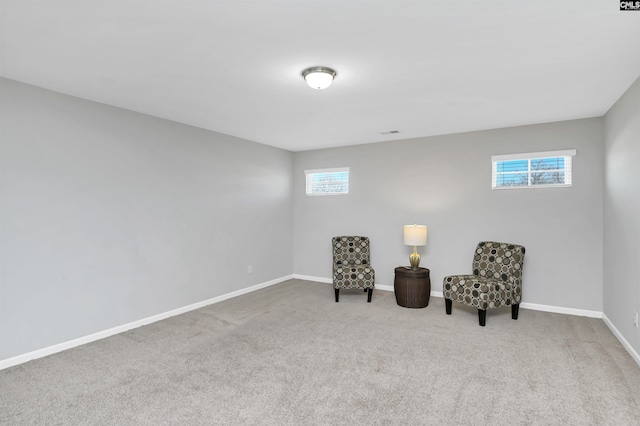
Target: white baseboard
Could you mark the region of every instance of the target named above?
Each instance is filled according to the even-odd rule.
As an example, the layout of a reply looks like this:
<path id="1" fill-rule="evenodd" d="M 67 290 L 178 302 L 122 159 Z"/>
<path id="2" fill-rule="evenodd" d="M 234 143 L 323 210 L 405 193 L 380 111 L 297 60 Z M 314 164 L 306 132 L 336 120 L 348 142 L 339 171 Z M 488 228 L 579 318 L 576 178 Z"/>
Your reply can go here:
<path id="1" fill-rule="evenodd" d="M 328 278 L 312 276 L 296 274 L 292 274 L 294 279 L 299 279 L 309 281 L 325 283 L 332 283 L 332 279 Z"/>
<path id="2" fill-rule="evenodd" d="M 603 313 L 599 311 L 595 311 L 578 309 L 536 304 L 532 303 L 520 302 L 520 308 L 525 309 L 548 312 L 587 317 L 596 318 L 602 318 Z"/>
<path id="3" fill-rule="evenodd" d="M 325 283 L 332 283 L 332 279 L 330 278 L 311 276 L 295 274 L 293 276 L 294 279 L 298 279 L 316 282 Z M 393 285 L 389 285 L 375 284 L 375 290 L 389 291 L 394 292 L 394 289 Z M 442 292 L 431 291 L 431 296 L 438 297 L 442 298 L 443 296 Z"/>
<path id="4" fill-rule="evenodd" d="M 182 307 L 166 312 L 115 327 L 44 348 L 6 359 L 0 361 L 0 370 L 63 351 L 75 347 L 95 341 L 139 327 L 204 307 L 213 304 L 261 289 L 268 287 L 293 278 L 292 274 L 236 291 Z"/>
<path id="5" fill-rule="evenodd" d="M 304 275 L 294 274 L 293 277 L 294 279 L 298 279 L 315 282 L 323 283 L 327 283 L 331 284 L 333 282 L 331 278 L 320 277 Z M 388 291 L 394 291 L 393 286 L 385 285 L 375 284 L 375 289 L 379 290 Z"/>
<path id="6" fill-rule="evenodd" d="M 602 318 L 605 323 L 627 351 L 632 357 L 640 367 L 640 355 L 631 345 L 613 324 L 607 316 L 603 312 Z"/>
<path id="7" fill-rule="evenodd" d="M 392 292 L 394 291 L 394 287 L 391 285 L 387 285 L 375 284 L 375 289 L 378 290 L 388 291 Z"/>
<path id="8" fill-rule="evenodd" d="M 521 308 L 526 309 L 564 314 L 597 318 L 602 318 L 603 312 L 560 307 L 522 302 L 520 305 Z M 324 283 L 333 283 L 330 278 L 310 276 L 294 274 L 292 278 Z M 375 284 L 375 289 L 386 291 L 394 291 L 393 285 L 387 285 Z M 431 291 L 431 296 L 436 297 L 443 298 L 443 291 Z"/>
<path id="9" fill-rule="evenodd" d="M 309 281 L 324 283 L 331 283 L 333 282 L 331 278 L 320 277 L 304 275 L 294 274 L 293 277 L 295 279 L 299 279 Z M 375 284 L 375 289 L 379 290 L 388 291 L 394 291 L 393 286 L 385 285 Z"/>

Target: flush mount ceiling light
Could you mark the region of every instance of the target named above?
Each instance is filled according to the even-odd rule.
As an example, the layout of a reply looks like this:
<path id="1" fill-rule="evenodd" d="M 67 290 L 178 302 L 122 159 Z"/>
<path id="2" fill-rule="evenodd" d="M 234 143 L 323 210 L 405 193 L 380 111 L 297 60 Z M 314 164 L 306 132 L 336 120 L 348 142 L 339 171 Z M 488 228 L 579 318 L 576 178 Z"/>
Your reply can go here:
<path id="1" fill-rule="evenodd" d="M 309 86 L 314 89 L 321 90 L 326 88 L 330 86 L 333 80 L 337 74 L 336 71 L 330 68 L 321 66 L 315 66 L 303 70 L 301 74 Z"/>

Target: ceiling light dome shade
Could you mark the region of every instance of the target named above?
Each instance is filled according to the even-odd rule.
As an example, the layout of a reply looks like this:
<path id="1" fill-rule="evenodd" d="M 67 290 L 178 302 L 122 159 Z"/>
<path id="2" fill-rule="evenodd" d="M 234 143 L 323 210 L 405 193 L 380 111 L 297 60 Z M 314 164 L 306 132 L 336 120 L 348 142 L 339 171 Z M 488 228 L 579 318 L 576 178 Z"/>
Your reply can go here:
<path id="1" fill-rule="evenodd" d="M 330 86 L 332 82 L 336 75 L 336 71 L 327 67 L 317 66 L 315 67 L 308 68 L 302 71 L 302 76 L 310 87 L 314 89 L 321 90 L 326 88 Z"/>

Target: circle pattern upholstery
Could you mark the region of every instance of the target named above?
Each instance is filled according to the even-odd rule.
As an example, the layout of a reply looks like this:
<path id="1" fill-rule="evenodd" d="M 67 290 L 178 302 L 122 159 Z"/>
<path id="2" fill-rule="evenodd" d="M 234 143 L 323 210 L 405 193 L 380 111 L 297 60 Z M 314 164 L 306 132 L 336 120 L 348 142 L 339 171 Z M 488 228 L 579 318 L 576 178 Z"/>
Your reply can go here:
<path id="1" fill-rule="evenodd" d="M 497 307 L 521 303 L 522 287 L 522 270 L 525 250 L 523 246 L 508 243 L 490 242 L 480 242 L 475 250 L 472 267 L 473 275 L 455 275 L 445 277 L 443 281 L 443 295 L 445 299 L 449 299 L 484 310 Z"/>
<path id="2" fill-rule="evenodd" d="M 370 245 L 368 237 L 356 236 L 340 236 L 332 238 L 333 254 L 333 284 L 335 289 L 347 289 L 354 288 L 365 289 L 374 288 L 375 274 L 374 270 L 370 265 Z"/>

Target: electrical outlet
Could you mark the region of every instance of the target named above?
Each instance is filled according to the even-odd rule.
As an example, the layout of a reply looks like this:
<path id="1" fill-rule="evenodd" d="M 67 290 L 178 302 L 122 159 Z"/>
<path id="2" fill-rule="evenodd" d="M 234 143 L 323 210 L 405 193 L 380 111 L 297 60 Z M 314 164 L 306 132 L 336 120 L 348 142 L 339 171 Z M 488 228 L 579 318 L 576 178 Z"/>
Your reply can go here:
<path id="1" fill-rule="evenodd" d="M 248 268 L 248 272 L 250 275 L 253 271 L 253 265 L 249 265 Z"/>
<path id="2" fill-rule="evenodd" d="M 636 311 L 634 311 L 634 325 L 637 329 L 639 326 L 639 319 L 638 312 Z"/>

